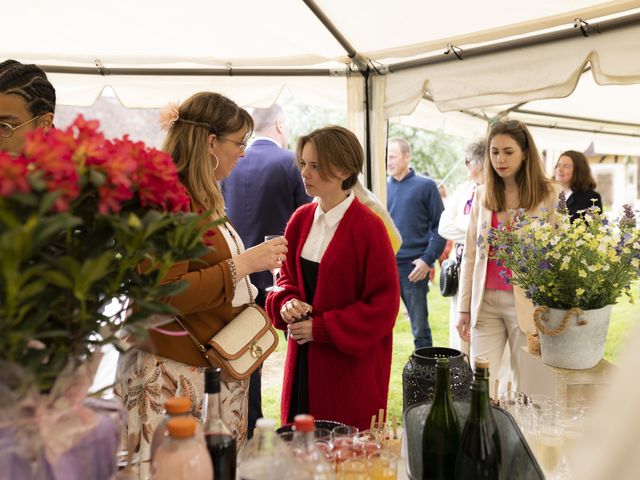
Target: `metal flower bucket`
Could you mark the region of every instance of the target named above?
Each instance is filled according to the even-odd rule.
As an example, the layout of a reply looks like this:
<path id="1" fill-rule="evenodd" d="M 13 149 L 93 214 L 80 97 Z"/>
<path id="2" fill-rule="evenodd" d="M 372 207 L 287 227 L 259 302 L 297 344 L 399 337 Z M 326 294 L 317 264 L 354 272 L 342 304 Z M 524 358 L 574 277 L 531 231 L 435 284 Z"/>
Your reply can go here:
<path id="1" fill-rule="evenodd" d="M 608 305 L 602 308 L 584 311 L 578 308 L 566 310 L 544 307 L 537 307 L 534 316 L 534 320 L 539 331 L 542 361 L 546 364 L 555 367 L 567 369 L 589 369 L 595 367 L 603 357 L 608 330 L 612 305 Z"/>

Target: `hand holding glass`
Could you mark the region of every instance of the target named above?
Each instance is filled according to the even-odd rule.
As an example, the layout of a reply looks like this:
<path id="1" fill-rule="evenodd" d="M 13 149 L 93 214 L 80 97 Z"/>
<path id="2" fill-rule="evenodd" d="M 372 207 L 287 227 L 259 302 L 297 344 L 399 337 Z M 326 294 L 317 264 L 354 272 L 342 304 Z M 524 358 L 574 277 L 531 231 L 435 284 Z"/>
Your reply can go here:
<path id="1" fill-rule="evenodd" d="M 285 289 L 276 285 L 277 277 L 280 272 L 280 267 L 270 269 L 273 277 L 273 285 L 265 289 L 268 292 L 277 292 L 282 291 Z M 266 235 L 264 238 L 265 242 L 281 237 L 281 235 Z"/>

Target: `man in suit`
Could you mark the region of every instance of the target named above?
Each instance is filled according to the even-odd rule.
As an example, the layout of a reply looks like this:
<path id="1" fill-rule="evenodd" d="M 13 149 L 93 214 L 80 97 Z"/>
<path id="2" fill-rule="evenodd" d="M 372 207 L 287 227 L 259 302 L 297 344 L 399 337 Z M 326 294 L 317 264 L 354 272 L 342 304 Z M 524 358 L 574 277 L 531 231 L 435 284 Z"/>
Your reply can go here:
<path id="1" fill-rule="evenodd" d="M 222 182 L 222 191 L 225 201 L 228 216 L 238 232 L 247 249 L 264 241 L 265 235 L 283 235 L 285 227 L 292 213 L 301 205 L 310 202 L 312 198 L 306 195 L 299 170 L 296 164 L 294 153 L 286 149 L 289 135 L 289 128 L 282 108 L 276 104 L 268 108 L 255 108 L 252 114 L 254 121 L 254 140 L 229 177 Z M 262 416 L 261 405 L 261 385 L 260 370 L 251 376 L 250 390 L 248 435 L 251 439 L 256 420 Z M 264 308 L 266 298 L 266 288 L 272 285 L 273 279 L 269 271 L 251 274 L 251 281 L 260 290 L 256 302 Z"/>

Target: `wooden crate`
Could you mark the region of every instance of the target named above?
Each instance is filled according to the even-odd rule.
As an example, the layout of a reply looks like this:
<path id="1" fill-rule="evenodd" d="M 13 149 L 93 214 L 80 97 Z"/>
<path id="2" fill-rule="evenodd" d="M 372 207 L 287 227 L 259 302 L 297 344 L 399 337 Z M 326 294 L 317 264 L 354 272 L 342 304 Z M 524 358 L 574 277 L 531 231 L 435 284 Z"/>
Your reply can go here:
<path id="1" fill-rule="evenodd" d="M 522 347 L 520 360 L 521 370 L 519 390 L 528 395 L 539 394 L 547 395 L 561 407 L 583 406 L 592 404 L 594 400 L 605 387 L 610 384 L 611 372 L 616 367 L 603 358 L 594 368 L 583 370 L 572 370 L 552 367 L 543 363 L 540 355 L 532 355 L 526 347 Z"/>

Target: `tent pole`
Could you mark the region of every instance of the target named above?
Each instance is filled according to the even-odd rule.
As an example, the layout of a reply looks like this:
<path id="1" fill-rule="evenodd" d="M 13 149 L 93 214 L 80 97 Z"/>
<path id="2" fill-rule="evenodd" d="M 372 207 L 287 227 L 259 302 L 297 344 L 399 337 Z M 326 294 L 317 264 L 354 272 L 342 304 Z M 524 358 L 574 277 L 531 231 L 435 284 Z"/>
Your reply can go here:
<path id="1" fill-rule="evenodd" d="M 501 42 L 474 48 L 464 49 L 461 54 L 463 59 L 514 49 L 549 43 L 569 38 L 579 37 L 585 35 L 579 26 L 573 26 L 563 30 L 532 36 L 510 41 Z M 640 12 L 630 15 L 596 23 L 591 23 L 584 27 L 586 32 L 590 34 L 600 34 L 631 26 L 637 25 L 640 21 Z M 458 56 L 446 53 L 435 56 L 391 64 L 387 67 L 389 72 L 395 72 L 451 61 L 459 61 Z"/>
<path id="2" fill-rule="evenodd" d="M 298 76 L 306 77 L 311 76 L 318 76 L 335 77 L 347 75 L 347 69 L 329 69 L 279 68 L 163 68 L 138 68 L 120 67 L 116 68 L 94 67 L 75 67 L 48 65 L 37 65 L 47 73 L 64 74 L 74 74 L 110 76 L 222 76 L 289 76 L 293 77 Z"/>
<path id="3" fill-rule="evenodd" d="M 549 125 L 525 121 L 526 125 L 529 127 L 543 128 L 553 130 L 559 130 L 579 132 L 601 134 L 618 136 L 636 138 L 640 138 L 640 133 L 634 133 L 616 132 L 604 130 L 599 130 L 587 128 L 574 127 L 555 125 Z M 488 122 L 487 116 L 468 110 L 460 110 L 459 112 L 470 116 L 484 120 Z M 581 120 L 583 119 L 578 117 L 577 119 Z M 618 125 L 624 125 L 623 123 Z M 634 124 L 630 125 L 634 127 Z"/>
<path id="4" fill-rule="evenodd" d="M 367 62 L 355 49 L 330 19 L 317 4 L 314 0 L 303 0 L 306 5 L 343 48 L 357 69 L 364 78 L 365 125 L 364 146 L 366 175 L 365 180 L 367 188 L 371 188 L 372 180 L 371 138 L 370 111 L 370 88 L 369 84 L 370 74 L 370 69 Z"/>
<path id="5" fill-rule="evenodd" d="M 371 136 L 370 113 L 370 69 L 368 68 L 361 72 L 364 78 L 364 86 L 365 132 L 365 161 L 366 175 L 365 179 L 367 188 L 372 189 L 372 171 L 373 165 L 371 151 Z"/>
<path id="6" fill-rule="evenodd" d="M 628 127 L 640 129 L 640 123 L 621 122 L 587 117 L 583 117 L 538 111 L 527 110 L 517 107 L 512 110 L 514 113 L 518 113 L 535 116 L 542 116 L 570 120 L 584 121 L 603 124 L 607 125 Z"/>

